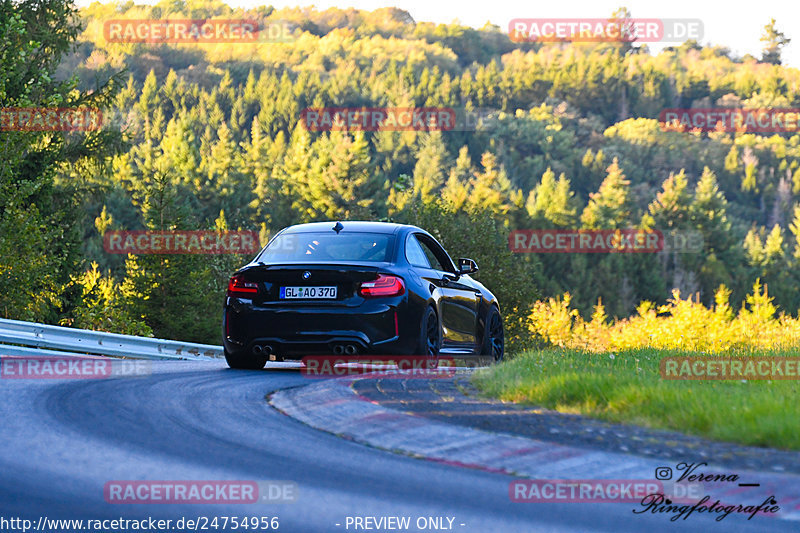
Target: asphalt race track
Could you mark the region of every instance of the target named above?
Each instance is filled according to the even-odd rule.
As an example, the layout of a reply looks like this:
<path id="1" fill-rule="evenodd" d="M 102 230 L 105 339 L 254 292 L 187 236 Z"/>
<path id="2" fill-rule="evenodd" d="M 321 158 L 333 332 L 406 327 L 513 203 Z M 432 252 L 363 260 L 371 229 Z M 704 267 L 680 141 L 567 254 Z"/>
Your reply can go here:
<path id="1" fill-rule="evenodd" d="M 452 518 L 452 532 L 518 532 L 721 531 L 798 531 L 798 522 L 759 517 L 750 520 L 732 515 L 718 523 L 705 514 L 671 523 L 668 515 L 633 515 L 634 504 L 546 504 L 512 503 L 509 498 L 510 476 L 451 466 L 374 449 L 308 427 L 270 407 L 264 397 L 275 390 L 309 384 L 297 370 L 283 368 L 260 371 L 230 371 L 223 363 L 153 362 L 151 375 L 126 378 L 66 380 L 0 380 L 0 474 L 0 519 L 27 518 L 36 527 L 41 519 L 114 519 L 121 518 L 188 519 L 223 517 L 279 517 L 279 532 L 387 531 L 391 529 L 354 528 L 353 517 L 410 516 L 410 531 L 419 531 L 416 520 L 442 516 L 446 528 Z M 279 480 L 297 483 L 297 499 L 294 503 L 216 504 L 109 504 L 104 497 L 104 484 L 116 480 Z"/>

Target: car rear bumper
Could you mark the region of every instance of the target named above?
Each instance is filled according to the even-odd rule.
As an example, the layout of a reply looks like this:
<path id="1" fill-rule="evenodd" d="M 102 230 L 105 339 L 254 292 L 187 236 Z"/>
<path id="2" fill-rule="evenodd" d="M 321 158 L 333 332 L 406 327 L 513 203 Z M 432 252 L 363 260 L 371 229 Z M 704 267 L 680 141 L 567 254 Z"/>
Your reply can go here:
<path id="1" fill-rule="evenodd" d="M 235 301 L 226 305 L 223 323 L 223 344 L 227 352 L 236 356 L 266 354 L 288 359 L 299 359 L 306 355 L 317 355 L 347 353 L 370 354 L 403 354 L 414 348 L 405 345 L 399 334 L 399 323 L 401 316 L 399 301 L 375 302 L 354 308 L 342 307 L 258 307 Z"/>

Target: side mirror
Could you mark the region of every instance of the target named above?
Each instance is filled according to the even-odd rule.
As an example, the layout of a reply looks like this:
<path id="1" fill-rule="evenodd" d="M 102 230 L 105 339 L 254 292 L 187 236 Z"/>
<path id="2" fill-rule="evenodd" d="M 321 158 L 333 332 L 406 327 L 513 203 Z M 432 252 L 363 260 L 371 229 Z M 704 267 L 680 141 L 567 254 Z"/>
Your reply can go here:
<path id="1" fill-rule="evenodd" d="M 475 261 L 471 259 L 467 258 L 459 258 L 458 263 L 458 274 L 460 275 L 471 274 L 479 271 L 478 267 Z"/>

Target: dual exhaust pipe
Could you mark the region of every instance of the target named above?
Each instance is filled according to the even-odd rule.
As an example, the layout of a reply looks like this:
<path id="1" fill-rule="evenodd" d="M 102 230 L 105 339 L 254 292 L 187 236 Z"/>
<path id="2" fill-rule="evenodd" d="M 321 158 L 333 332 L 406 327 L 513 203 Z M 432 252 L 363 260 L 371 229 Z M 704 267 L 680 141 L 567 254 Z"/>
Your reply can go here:
<path id="1" fill-rule="evenodd" d="M 356 355 L 358 352 L 358 347 L 354 344 L 336 344 L 332 346 L 334 354 L 339 355 Z M 257 356 L 263 355 L 268 356 L 272 355 L 274 351 L 273 347 L 270 344 L 264 345 L 255 344 L 251 349 L 252 353 Z"/>
<path id="2" fill-rule="evenodd" d="M 335 344 L 333 347 L 334 354 L 339 355 L 344 355 L 342 354 L 350 355 L 354 355 L 358 353 L 358 349 L 356 345 L 352 344 Z"/>
<path id="3" fill-rule="evenodd" d="M 263 355 L 270 356 L 273 352 L 273 347 L 270 345 L 259 345 L 257 344 L 252 347 L 252 353 L 255 355 Z"/>

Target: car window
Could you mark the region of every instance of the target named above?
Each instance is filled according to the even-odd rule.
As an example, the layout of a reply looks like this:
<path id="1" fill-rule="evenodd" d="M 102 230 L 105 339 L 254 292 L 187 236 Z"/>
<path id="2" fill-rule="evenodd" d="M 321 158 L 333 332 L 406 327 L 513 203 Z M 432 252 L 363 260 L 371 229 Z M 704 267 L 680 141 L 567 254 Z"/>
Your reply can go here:
<path id="1" fill-rule="evenodd" d="M 448 266 L 450 262 L 444 250 L 429 238 L 423 235 L 416 235 L 418 241 L 430 265 L 434 269 L 445 272 L 452 272 L 453 270 L 452 265 Z"/>
<path id="2" fill-rule="evenodd" d="M 427 268 L 431 268 L 431 265 L 422 247 L 414 235 L 409 235 L 409 236 L 406 242 L 406 259 L 413 265 Z"/>
<path id="3" fill-rule="evenodd" d="M 393 237 L 389 235 L 369 233 L 343 233 L 337 234 L 327 232 L 323 233 L 296 233 L 282 234 L 272 241 L 257 260 L 265 263 L 319 261 L 354 261 L 383 262 L 388 261 Z"/>

